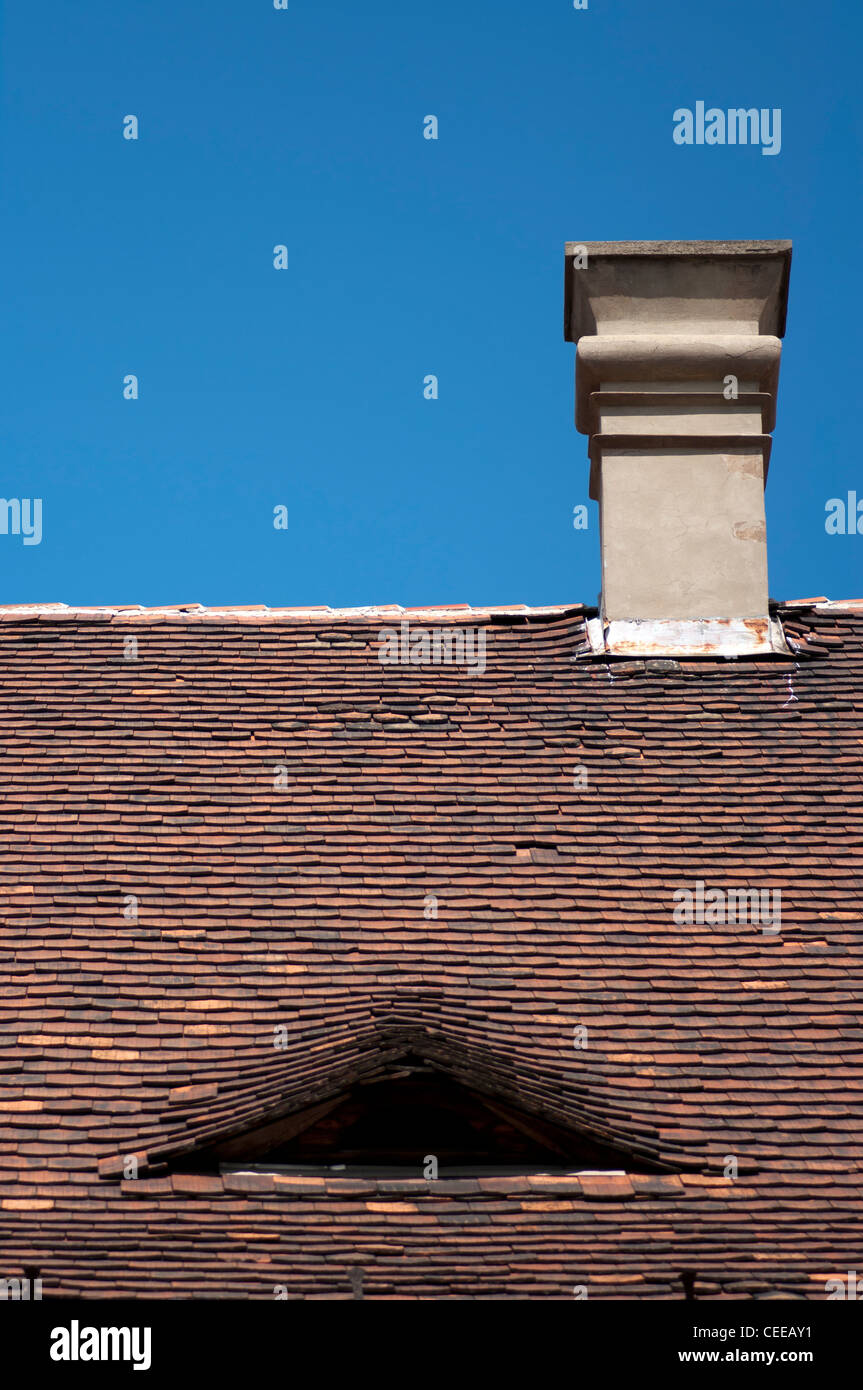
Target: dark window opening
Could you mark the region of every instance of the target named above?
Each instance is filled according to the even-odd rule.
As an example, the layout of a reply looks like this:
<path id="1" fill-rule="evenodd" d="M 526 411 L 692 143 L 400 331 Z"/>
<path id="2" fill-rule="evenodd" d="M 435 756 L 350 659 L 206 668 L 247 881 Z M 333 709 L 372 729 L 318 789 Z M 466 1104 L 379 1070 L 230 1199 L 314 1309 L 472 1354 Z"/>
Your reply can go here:
<path id="1" fill-rule="evenodd" d="M 395 1076 L 372 1083 L 356 1085 L 341 1095 L 185 1158 L 173 1167 L 199 1172 L 232 1169 L 376 1177 L 423 1177 L 430 1158 L 435 1158 L 439 1177 L 485 1174 L 571 1173 L 581 1171 L 648 1173 L 661 1171 L 660 1166 L 617 1147 L 527 1113 L 503 1101 L 466 1087 L 419 1058 L 404 1058 Z"/>

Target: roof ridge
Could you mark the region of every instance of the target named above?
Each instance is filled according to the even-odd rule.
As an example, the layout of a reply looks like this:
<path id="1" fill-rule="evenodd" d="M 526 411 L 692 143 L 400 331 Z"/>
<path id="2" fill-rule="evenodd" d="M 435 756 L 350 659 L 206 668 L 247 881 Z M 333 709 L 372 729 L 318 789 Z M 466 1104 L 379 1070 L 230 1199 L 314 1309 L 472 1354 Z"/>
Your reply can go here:
<path id="1" fill-rule="evenodd" d="M 452 621 L 467 617 L 518 616 L 551 616 L 584 613 L 589 607 L 580 603 L 541 605 L 514 604 L 495 605 L 448 604 L 407 607 L 397 604 L 336 608 L 325 605 L 304 605 L 277 607 L 262 605 L 221 605 L 185 604 L 149 606 L 139 605 L 70 605 L 59 603 L 0 604 L 0 622 L 37 618 L 86 618 L 106 621 L 177 618 L 186 620 L 222 618 L 237 621 L 271 621 L 297 618 L 310 621 L 378 618 L 387 619 L 398 618 L 417 622 L 433 616 Z"/>

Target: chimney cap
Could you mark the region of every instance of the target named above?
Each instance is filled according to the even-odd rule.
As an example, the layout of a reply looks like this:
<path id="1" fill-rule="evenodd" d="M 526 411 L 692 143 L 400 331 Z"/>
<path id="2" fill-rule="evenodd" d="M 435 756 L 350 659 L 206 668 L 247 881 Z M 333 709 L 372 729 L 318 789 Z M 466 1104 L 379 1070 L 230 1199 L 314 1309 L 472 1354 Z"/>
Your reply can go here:
<path id="1" fill-rule="evenodd" d="M 602 311 L 613 300 L 652 299 L 649 331 L 656 331 L 656 300 L 664 300 L 670 309 L 671 329 L 683 303 L 699 300 L 705 292 L 705 271 L 713 261 L 716 277 L 716 292 L 709 297 L 730 306 L 736 299 L 733 277 L 748 274 L 749 290 L 759 311 L 758 333 L 784 337 L 785 330 L 792 244 L 790 240 L 746 240 L 738 241 L 639 241 L 566 243 L 565 274 L 564 338 L 576 343 L 583 335 L 608 332 L 608 324 L 620 318 L 616 308 L 603 320 Z M 576 271 L 572 261 L 577 252 L 587 253 L 587 267 Z M 768 276 L 751 276 L 758 266 L 767 269 Z M 633 331 L 630 323 L 617 331 Z M 730 321 L 725 331 L 734 331 L 735 325 Z M 599 325 L 595 310 L 601 305 Z M 746 297 L 740 296 L 741 312 Z"/>

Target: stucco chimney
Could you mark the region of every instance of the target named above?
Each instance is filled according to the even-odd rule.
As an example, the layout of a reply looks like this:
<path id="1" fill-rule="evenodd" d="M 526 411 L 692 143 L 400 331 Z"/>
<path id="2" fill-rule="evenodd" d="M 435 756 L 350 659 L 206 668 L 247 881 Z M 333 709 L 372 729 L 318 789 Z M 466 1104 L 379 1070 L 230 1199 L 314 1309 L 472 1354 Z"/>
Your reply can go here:
<path id="1" fill-rule="evenodd" d="M 784 651 L 780 630 L 768 615 L 764 493 L 775 415 L 781 345 L 784 333 L 791 251 L 788 241 L 568 243 L 566 248 L 565 337 L 576 344 L 576 426 L 589 437 L 590 496 L 599 502 L 602 567 L 601 632 L 592 634 L 608 651 Z"/>

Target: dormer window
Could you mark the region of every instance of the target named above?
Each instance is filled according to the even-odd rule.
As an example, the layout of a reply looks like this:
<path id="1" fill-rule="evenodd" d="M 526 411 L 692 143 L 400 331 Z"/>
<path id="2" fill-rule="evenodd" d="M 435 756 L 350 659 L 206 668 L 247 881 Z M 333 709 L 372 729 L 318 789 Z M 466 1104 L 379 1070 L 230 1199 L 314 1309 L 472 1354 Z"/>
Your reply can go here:
<path id="1" fill-rule="evenodd" d="M 597 1139 L 520 1110 L 505 1101 L 463 1084 L 416 1055 L 403 1058 L 392 1075 L 368 1084 L 356 1084 L 338 1096 L 187 1157 L 180 1166 L 197 1171 L 252 1171 L 375 1177 L 446 1177 L 580 1172 L 657 1172 L 658 1166 Z"/>

